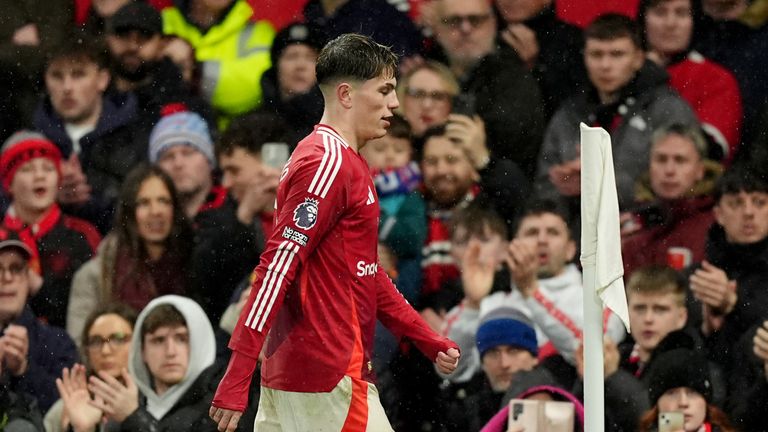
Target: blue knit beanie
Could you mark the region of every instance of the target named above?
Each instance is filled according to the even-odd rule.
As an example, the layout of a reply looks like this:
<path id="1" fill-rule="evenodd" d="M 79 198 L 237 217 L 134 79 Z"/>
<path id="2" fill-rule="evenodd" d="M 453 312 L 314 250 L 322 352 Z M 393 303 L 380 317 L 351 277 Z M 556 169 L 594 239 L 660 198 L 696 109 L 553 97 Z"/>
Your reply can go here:
<path id="1" fill-rule="evenodd" d="M 207 123 L 201 116 L 193 112 L 179 112 L 164 117 L 155 125 L 150 136 L 149 145 L 149 159 L 151 163 L 156 163 L 164 151 L 176 145 L 188 145 L 201 152 L 208 160 L 213 169 L 216 165 L 213 144 Z"/>
<path id="2" fill-rule="evenodd" d="M 509 318 L 494 318 L 486 321 L 479 326 L 476 335 L 476 342 L 481 358 L 484 356 L 485 352 L 500 345 L 507 345 L 528 350 L 535 358 L 538 354 L 538 345 L 535 331 L 532 326 L 520 320 Z"/>

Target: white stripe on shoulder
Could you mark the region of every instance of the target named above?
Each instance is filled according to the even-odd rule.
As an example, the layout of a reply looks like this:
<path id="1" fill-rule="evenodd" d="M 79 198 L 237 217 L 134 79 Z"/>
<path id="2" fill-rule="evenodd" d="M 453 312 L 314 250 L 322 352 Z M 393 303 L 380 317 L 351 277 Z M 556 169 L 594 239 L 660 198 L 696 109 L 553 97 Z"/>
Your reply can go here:
<path id="1" fill-rule="evenodd" d="M 331 136 L 325 135 L 323 139 L 328 157 L 324 156 L 313 181 L 310 185 L 309 192 L 322 198 L 325 198 L 343 162 L 343 151 L 338 140 Z M 319 177 L 318 181 L 314 180 Z"/>
<path id="2" fill-rule="evenodd" d="M 324 153 L 321 161 L 319 165 L 311 183 L 308 189 L 308 192 L 312 193 L 321 177 L 330 156 L 329 146 L 329 140 L 327 135 L 323 135 L 323 139 Z"/>
<path id="3" fill-rule="evenodd" d="M 340 146 L 338 142 L 336 142 L 336 147 L 338 155 L 336 159 L 336 163 L 334 167 L 330 177 L 320 195 L 321 198 L 325 198 L 333 182 L 341 167 L 343 159 L 343 151 Z"/>
<path id="4" fill-rule="evenodd" d="M 325 126 L 319 126 L 317 131 L 324 134 L 328 134 L 332 136 L 338 140 L 345 148 L 349 147 L 347 143 L 345 141 L 338 133 L 331 129 Z"/>

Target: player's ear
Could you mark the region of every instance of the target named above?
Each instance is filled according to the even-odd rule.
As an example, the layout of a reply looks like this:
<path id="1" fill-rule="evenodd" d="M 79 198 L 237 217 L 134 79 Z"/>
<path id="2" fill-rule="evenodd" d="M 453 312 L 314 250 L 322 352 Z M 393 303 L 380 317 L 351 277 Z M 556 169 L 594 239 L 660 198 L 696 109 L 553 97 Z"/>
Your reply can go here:
<path id="1" fill-rule="evenodd" d="M 336 85 L 336 96 L 338 101 L 344 108 L 349 109 L 352 107 L 352 99 L 354 91 L 353 84 L 346 82 L 342 82 Z"/>

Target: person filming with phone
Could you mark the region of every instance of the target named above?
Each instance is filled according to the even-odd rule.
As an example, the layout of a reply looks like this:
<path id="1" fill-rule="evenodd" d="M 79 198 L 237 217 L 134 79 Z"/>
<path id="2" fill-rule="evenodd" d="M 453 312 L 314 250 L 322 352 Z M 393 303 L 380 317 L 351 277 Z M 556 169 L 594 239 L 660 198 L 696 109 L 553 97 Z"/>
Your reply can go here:
<path id="1" fill-rule="evenodd" d="M 639 431 L 644 432 L 656 431 L 661 432 L 731 432 L 735 431 L 725 413 L 711 402 L 713 391 L 708 364 L 705 358 L 694 350 L 686 348 L 677 348 L 660 354 L 649 371 L 649 388 L 648 393 L 652 408 L 642 416 Z"/>

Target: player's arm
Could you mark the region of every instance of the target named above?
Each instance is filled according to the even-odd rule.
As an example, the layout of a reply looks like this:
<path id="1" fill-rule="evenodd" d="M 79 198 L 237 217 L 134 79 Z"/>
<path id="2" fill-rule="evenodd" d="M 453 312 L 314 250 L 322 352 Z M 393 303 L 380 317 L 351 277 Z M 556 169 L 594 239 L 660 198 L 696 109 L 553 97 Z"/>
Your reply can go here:
<path id="1" fill-rule="evenodd" d="M 285 176 L 285 200 L 279 204 L 274 230 L 256 269 L 250 294 L 229 343 L 232 353 L 228 367 L 220 383 L 212 403 L 213 407 L 231 411 L 241 412 L 246 408 L 251 378 L 267 334 L 282 304 L 287 289 L 292 283 L 301 265 L 317 246 L 318 242 L 336 222 L 347 206 L 348 177 L 343 169 L 333 171 L 332 157 L 324 158 L 318 157 L 314 160 L 298 161 L 290 166 L 296 171 Z M 222 424 L 228 412 L 220 414 Z"/>
<path id="2" fill-rule="evenodd" d="M 454 342 L 434 332 L 418 313 L 411 307 L 380 266 L 376 273 L 377 284 L 377 318 L 399 339 L 406 337 L 410 339 L 423 354 L 437 365 L 439 371 L 446 374 L 453 372 L 457 366 L 460 353 L 458 345 Z"/>

